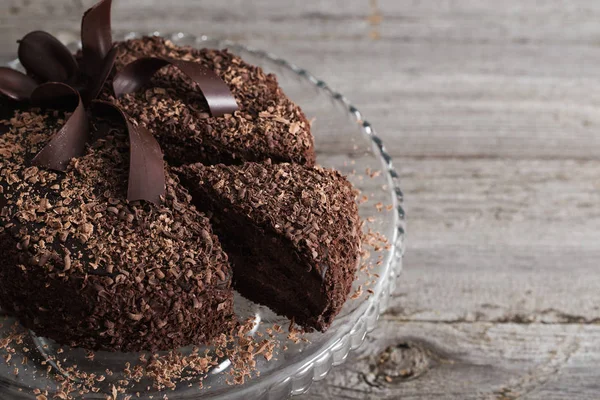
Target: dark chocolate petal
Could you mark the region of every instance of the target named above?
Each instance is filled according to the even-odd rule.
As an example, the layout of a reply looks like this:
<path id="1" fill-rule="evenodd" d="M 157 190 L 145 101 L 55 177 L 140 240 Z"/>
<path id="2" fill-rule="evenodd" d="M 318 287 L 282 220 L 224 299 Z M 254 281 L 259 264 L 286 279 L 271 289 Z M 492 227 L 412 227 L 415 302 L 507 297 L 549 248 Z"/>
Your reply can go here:
<path id="1" fill-rule="evenodd" d="M 94 76 L 88 86 L 89 90 L 85 96 L 85 102 L 88 103 L 92 100 L 96 99 L 101 91 L 108 77 L 113 69 L 117 54 L 117 48 L 115 45 L 109 52 L 104 59 L 102 68 L 95 77 Z"/>
<path id="2" fill-rule="evenodd" d="M 168 65 L 173 65 L 190 78 L 198 85 L 208 104 L 212 116 L 216 117 L 232 113 L 238 109 L 237 103 L 228 86 L 215 72 L 195 62 L 152 57 L 148 57 L 139 59 L 130 63 L 117 73 L 113 81 L 113 87 L 116 97 L 120 97 L 124 94 L 134 92 L 149 82 L 154 74 L 162 68 Z"/>
<path id="3" fill-rule="evenodd" d="M 128 201 L 143 200 L 151 202 L 158 205 L 165 193 L 165 175 L 163 157 L 161 149 L 157 141 L 149 131 L 142 126 L 131 123 L 128 116 L 120 109 L 112 103 L 103 101 L 95 100 L 92 104 L 95 116 L 99 117 L 111 115 L 118 115 L 124 122 L 128 131 L 130 146 L 130 158 L 128 188 Z"/>
<path id="4" fill-rule="evenodd" d="M 68 107 L 75 109 L 62 127 L 33 159 L 32 164 L 37 166 L 60 171 L 65 171 L 71 159 L 83 155 L 85 150 L 85 145 L 89 136 L 89 128 L 88 119 L 81 99 L 77 91 L 66 84 L 55 82 L 39 85 L 31 94 L 31 102 L 35 105 L 57 109 Z"/>
<path id="5" fill-rule="evenodd" d="M 103 61 L 109 52 L 112 46 L 111 23 L 111 8 L 112 0 L 101 0 L 85 12 L 82 18 L 81 29 L 81 36 L 83 59 L 83 63 L 82 67 L 89 76 L 97 76 L 100 72 L 103 66 Z"/>
<path id="6" fill-rule="evenodd" d="M 18 56 L 21 63 L 29 73 L 42 81 L 47 81 L 66 82 L 77 75 L 78 71 L 78 66 L 76 61 L 70 50 L 56 38 L 48 33 L 43 31 L 35 31 L 29 33 L 19 41 Z"/>
<path id="7" fill-rule="evenodd" d="M 29 99 L 33 91 L 37 85 L 36 81 L 32 78 L 20 72 L 10 68 L 4 67 L 0 67 L 0 93 L 12 99 L 19 101 L 24 101 Z"/>

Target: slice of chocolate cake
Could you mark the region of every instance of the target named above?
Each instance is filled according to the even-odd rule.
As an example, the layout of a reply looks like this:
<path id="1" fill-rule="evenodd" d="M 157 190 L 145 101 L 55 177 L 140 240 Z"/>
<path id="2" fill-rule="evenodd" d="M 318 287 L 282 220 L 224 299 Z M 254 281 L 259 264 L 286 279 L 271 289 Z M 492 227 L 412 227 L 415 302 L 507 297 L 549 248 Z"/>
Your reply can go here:
<path id="1" fill-rule="evenodd" d="M 314 146 L 309 123 L 300 108 L 284 94 L 273 74 L 265 74 L 261 68 L 249 64 L 226 50 L 204 49 L 199 50 L 188 47 L 179 47 L 167 40 L 156 36 L 119 42 L 115 69 L 120 72 L 126 64 L 143 57 L 160 57 L 178 60 L 194 61 L 215 72 L 227 84 L 239 107 L 237 112 L 219 117 L 211 116 L 205 99 L 197 84 L 193 82 L 179 70 L 172 66 L 166 67 L 157 72 L 148 86 L 115 100 L 116 104 L 149 129 L 156 137 L 164 151 L 167 161 L 174 165 L 199 162 L 206 164 L 224 163 L 229 164 L 270 159 L 276 162 L 288 162 L 313 165 L 315 160 Z M 104 99 L 112 98 L 110 90 L 104 92 Z"/>
<path id="2" fill-rule="evenodd" d="M 14 315 L 26 326 L 38 334 L 55 340 L 60 343 L 92 349 L 130 351 L 171 349 L 186 345 L 204 343 L 224 331 L 233 319 L 230 266 L 217 238 L 213 235 L 208 219 L 190 205 L 190 196 L 178 185 L 178 179 L 166 168 L 166 191 L 160 206 L 146 202 L 126 201 L 129 159 L 129 142 L 122 128 L 113 127 L 88 148 L 85 155 L 72 161 L 65 174 L 33 166 L 28 162 L 44 145 L 53 131 L 64 125 L 63 113 L 31 109 L 27 112 L 16 111 L 10 121 L 3 121 L 9 128 L 0 138 L 0 251 L 2 258 L 0 269 L 0 307 Z"/>
<path id="3" fill-rule="evenodd" d="M 277 313 L 285 315 L 304 327 L 325 330 L 342 307 L 350 290 L 357 267 L 360 245 L 360 226 L 354 190 L 349 182 L 337 172 L 320 168 L 290 164 L 248 163 L 240 166 L 205 166 L 197 164 L 177 169 L 183 183 L 189 190 L 197 207 L 212 214 L 211 221 L 232 263 L 234 271 L 234 287 L 248 298 L 269 307 Z"/>

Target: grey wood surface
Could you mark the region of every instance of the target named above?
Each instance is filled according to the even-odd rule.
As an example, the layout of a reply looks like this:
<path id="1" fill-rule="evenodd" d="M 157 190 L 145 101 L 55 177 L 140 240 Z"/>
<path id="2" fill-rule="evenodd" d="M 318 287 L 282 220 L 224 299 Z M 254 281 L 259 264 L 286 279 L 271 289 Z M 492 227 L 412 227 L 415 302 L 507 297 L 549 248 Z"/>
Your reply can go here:
<path id="1" fill-rule="evenodd" d="M 179 31 L 226 37 L 273 51 L 307 68 L 346 95 L 364 112 L 386 143 L 403 177 L 409 228 L 405 268 L 390 310 L 360 350 L 302 397 L 308 399 L 600 399 L 600 179 L 600 2 L 556 0 L 395 0 L 209 1 L 115 0 L 114 29 Z M 0 5 L 0 49 L 14 49 L 14 42 L 32 28 L 58 32 L 77 29 L 79 16 L 94 0 L 1 0 Z"/>

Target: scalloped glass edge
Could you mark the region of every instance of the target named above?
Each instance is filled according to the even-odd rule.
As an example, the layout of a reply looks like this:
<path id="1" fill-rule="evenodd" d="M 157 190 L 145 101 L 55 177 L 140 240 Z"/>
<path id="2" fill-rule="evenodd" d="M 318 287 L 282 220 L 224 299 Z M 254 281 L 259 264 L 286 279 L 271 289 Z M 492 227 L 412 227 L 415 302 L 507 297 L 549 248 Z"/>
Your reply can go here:
<path id="1" fill-rule="evenodd" d="M 392 203 L 395 210 L 395 237 L 388 239 L 392 245 L 388 259 L 386 274 L 381 277 L 373 290 L 373 295 L 368 298 L 366 310 L 351 328 L 339 333 L 322 347 L 321 351 L 307 360 L 297 362 L 266 378 L 255 378 L 250 385 L 232 389 L 226 396 L 243 397 L 245 392 L 255 391 L 258 384 L 262 387 L 260 399 L 271 400 L 286 398 L 303 394 L 309 390 L 313 382 L 323 380 L 332 368 L 344 363 L 351 351 L 358 349 L 363 343 L 368 333 L 374 329 L 380 316 L 387 310 L 390 297 L 396 286 L 396 281 L 402 271 L 402 260 L 405 249 L 406 224 L 403 203 L 403 193 L 400 187 L 399 176 L 387 151 L 384 144 L 370 123 L 364 119 L 362 113 L 344 96 L 306 70 L 272 53 L 228 40 L 220 40 L 203 35 L 197 36 L 180 32 L 166 34 L 156 31 L 146 33 L 134 32 L 119 32 L 115 34 L 114 40 L 130 39 L 142 36 L 161 36 L 177 43 L 184 40 L 199 45 L 211 41 L 235 51 L 239 49 L 259 57 L 263 57 L 278 65 L 289 69 L 297 75 L 328 94 L 333 100 L 341 104 L 361 128 L 362 133 L 369 138 L 381 157 L 382 165 L 392 192 Z M 68 47 L 78 47 L 76 38 L 68 34 L 59 37 L 63 42 L 71 43 Z M 17 69 L 19 65 L 18 59 L 7 64 Z M 277 379 L 284 375 L 285 379 Z M 205 398 L 215 398 L 209 395 Z"/>

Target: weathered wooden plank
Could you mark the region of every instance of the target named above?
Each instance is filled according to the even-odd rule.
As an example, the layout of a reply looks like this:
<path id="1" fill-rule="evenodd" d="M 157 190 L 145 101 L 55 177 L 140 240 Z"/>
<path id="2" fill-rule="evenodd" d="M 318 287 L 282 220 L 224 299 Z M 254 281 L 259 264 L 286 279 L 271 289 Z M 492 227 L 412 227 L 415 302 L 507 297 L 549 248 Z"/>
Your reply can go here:
<path id="1" fill-rule="evenodd" d="M 596 367 L 599 356 L 600 327 L 573 324 L 553 325 L 536 324 L 444 323 L 399 322 L 388 316 L 348 362 L 336 369 L 328 379 L 314 384 L 305 399 L 489 399 L 596 399 L 600 390 L 600 373 Z"/>
<path id="2" fill-rule="evenodd" d="M 176 2 L 172 4 L 154 0 L 123 0 L 115 2 L 115 21 L 125 21 L 136 28 L 143 27 L 156 30 L 156 25 L 151 23 L 159 19 L 168 26 L 192 25 L 196 23 L 226 32 L 244 35 L 257 33 L 264 35 L 273 26 L 278 29 L 282 26 L 288 26 L 289 35 L 280 38 L 316 36 L 322 33 L 331 34 L 335 32 L 339 38 L 352 37 L 364 29 L 375 27 L 381 38 L 411 41 L 510 43 L 521 44 L 529 42 L 576 43 L 586 43 L 595 46 L 600 28 L 596 22 L 600 14 L 600 8 L 596 2 L 586 0 L 570 1 L 552 0 L 543 2 L 511 0 L 503 2 L 501 7 L 493 3 L 476 0 L 450 0 L 430 2 L 416 2 L 412 0 L 376 0 L 320 1 L 316 0 L 277 2 L 266 0 L 248 2 L 237 0 L 218 2 L 205 0 Z M 77 15 L 95 0 L 57 0 L 50 2 L 39 0 L 24 1 L 16 0 L 4 0 L 0 6 L 0 17 L 17 27 L 17 21 L 27 20 L 50 24 L 75 27 L 78 20 Z M 61 17 L 59 21 L 49 21 L 49 17 Z M 269 22 L 268 26 L 256 22 Z"/>
<path id="3" fill-rule="evenodd" d="M 600 200 L 598 177 L 600 173 L 600 163 L 596 161 L 554 160 L 512 160 L 399 158 L 396 163 L 402 173 L 402 183 L 406 191 L 411 229 L 411 247 L 448 245 L 533 246 L 545 246 L 556 249 L 574 247 L 585 249 L 596 249 L 598 243 L 599 213 L 595 206 Z"/>
<path id="4" fill-rule="evenodd" d="M 403 172 L 409 230 L 405 272 L 400 283 L 395 310 L 397 316 L 412 320 L 542 321 L 547 322 L 596 321 L 600 317 L 600 276 L 597 272 L 600 258 L 600 214 L 594 204 L 600 204 L 600 192 L 597 178 L 600 174 L 600 162 L 556 161 L 456 160 L 422 159 L 401 159 L 398 164 Z"/>
<path id="5" fill-rule="evenodd" d="M 430 399 L 529 398 L 533 399 L 562 398 L 592 399 L 597 397 L 598 381 L 593 365 L 598 356 L 599 284 L 598 268 L 600 231 L 599 214 L 592 205 L 600 201 L 597 180 L 600 164 L 594 161 L 536 161 L 413 159 L 399 159 L 403 171 L 409 221 L 408 244 L 405 266 L 390 311 L 368 342 L 346 365 L 334 370 L 326 381 L 316 384 L 305 398 L 388 399 Z M 437 360 L 435 369 L 412 380 L 401 379 L 396 386 L 369 375 L 377 365 L 377 356 L 388 346 L 401 346 L 403 355 L 402 368 L 410 376 L 411 365 L 422 363 L 423 353 L 413 351 L 415 346 Z"/>

